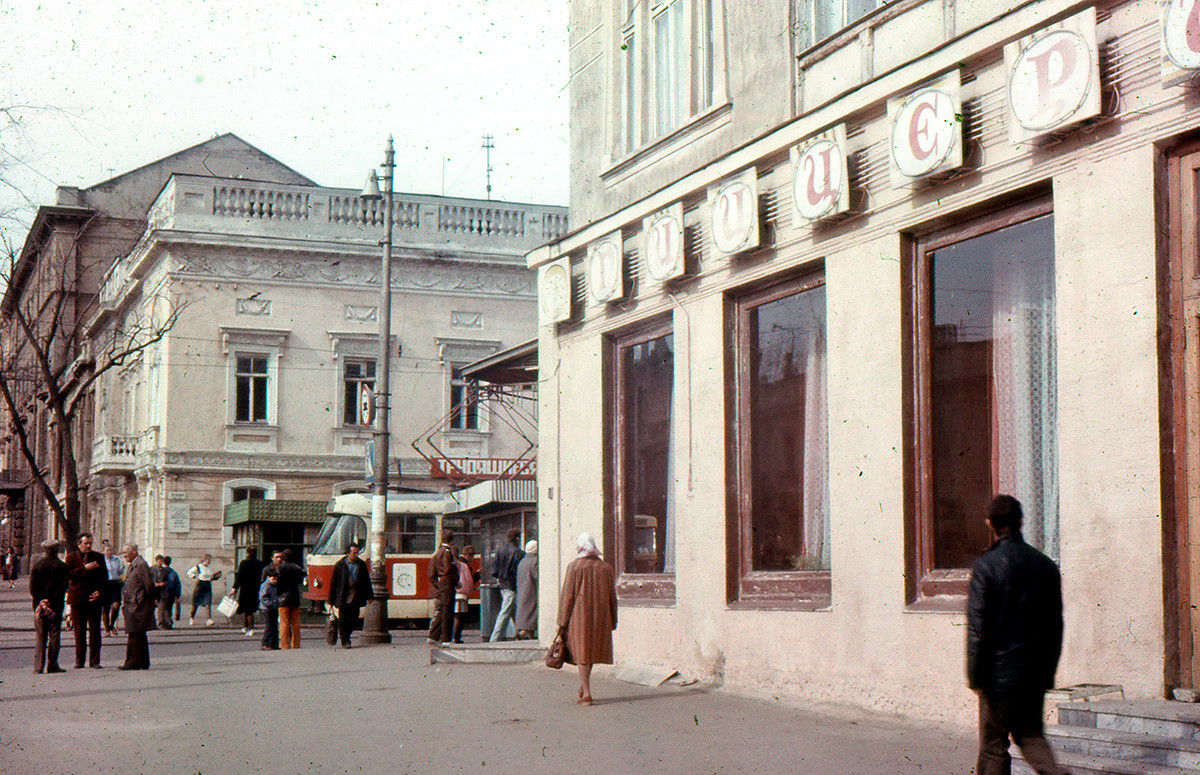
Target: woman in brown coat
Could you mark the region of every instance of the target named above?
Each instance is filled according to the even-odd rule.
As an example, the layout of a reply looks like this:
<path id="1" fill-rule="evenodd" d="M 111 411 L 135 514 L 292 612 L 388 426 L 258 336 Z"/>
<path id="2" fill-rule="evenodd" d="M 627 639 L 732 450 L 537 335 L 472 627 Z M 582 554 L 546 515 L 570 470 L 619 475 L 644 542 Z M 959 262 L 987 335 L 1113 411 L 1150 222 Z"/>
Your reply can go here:
<path id="1" fill-rule="evenodd" d="M 568 565 L 565 575 L 558 613 L 558 626 L 567 647 L 566 661 L 577 665 L 580 681 L 578 704 L 591 705 L 590 676 L 593 664 L 613 664 L 612 631 L 617 627 L 617 602 L 613 567 L 600 559 L 598 548 L 590 534 L 583 532 L 577 540 L 577 558 Z"/>

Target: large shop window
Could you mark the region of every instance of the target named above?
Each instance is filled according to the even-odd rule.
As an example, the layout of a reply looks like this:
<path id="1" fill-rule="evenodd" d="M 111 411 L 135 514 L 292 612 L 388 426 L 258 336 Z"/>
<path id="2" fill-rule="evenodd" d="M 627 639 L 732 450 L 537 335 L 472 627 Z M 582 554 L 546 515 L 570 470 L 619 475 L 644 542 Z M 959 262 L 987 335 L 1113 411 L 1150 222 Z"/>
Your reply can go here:
<path id="1" fill-rule="evenodd" d="M 624 153 L 632 153 L 645 144 L 664 136 L 714 105 L 717 86 L 715 57 L 721 53 L 714 12 L 719 0 L 622 0 L 625 21 L 621 28 L 620 85 L 622 95 L 620 108 Z"/>
<path id="2" fill-rule="evenodd" d="M 675 545 L 675 513 L 672 483 L 674 478 L 671 442 L 673 363 L 674 342 L 669 325 L 663 324 L 614 340 L 613 394 L 616 407 L 614 434 L 615 517 L 614 522 L 618 592 L 624 600 L 674 602 Z"/>
<path id="3" fill-rule="evenodd" d="M 915 240 L 909 275 L 912 310 L 908 324 L 913 356 L 909 382 L 913 408 L 910 432 L 914 483 L 909 510 L 911 601 L 940 599 L 952 606 L 965 594 L 970 564 L 989 547 L 990 537 L 985 522 L 986 503 L 998 492 L 1016 496 L 1025 508 L 1025 539 L 1053 557 L 1058 553 L 1058 505 L 1053 217 L 1048 203 L 1024 206 Z"/>
<path id="4" fill-rule="evenodd" d="M 730 307 L 733 343 L 731 364 L 736 389 L 730 396 L 732 420 L 730 428 L 729 587 L 729 601 L 747 605 L 822 608 L 830 603 L 830 528 L 828 514 L 828 416 L 826 363 L 826 307 L 823 275 L 817 273 L 732 300 Z"/>

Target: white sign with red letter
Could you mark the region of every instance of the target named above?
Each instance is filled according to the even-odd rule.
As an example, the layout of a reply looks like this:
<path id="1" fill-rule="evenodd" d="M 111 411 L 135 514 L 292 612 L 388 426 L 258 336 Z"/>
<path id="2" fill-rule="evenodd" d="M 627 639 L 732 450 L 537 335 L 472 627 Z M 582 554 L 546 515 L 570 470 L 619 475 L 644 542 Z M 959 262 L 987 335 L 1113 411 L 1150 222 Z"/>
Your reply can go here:
<path id="1" fill-rule="evenodd" d="M 888 100 L 888 114 L 892 124 L 891 145 L 892 179 L 893 185 L 902 186 L 916 180 L 946 172 L 962 166 L 962 131 L 959 71 L 955 70 L 903 98 Z"/>
<path id="2" fill-rule="evenodd" d="M 808 139 L 803 145 L 791 148 L 790 155 L 793 171 L 792 187 L 794 211 L 799 225 L 809 224 L 849 211 L 849 185 L 848 181 L 845 124 Z"/>
<path id="3" fill-rule="evenodd" d="M 621 232 L 617 231 L 607 235 L 588 246 L 586 265 L 586 274 L 588 297 L 595 304 L 602 304 L 622 298 L 624 294 L 623 259 L 623 244 Z"/>
<path id="4" fill-rule="evenodd" d="M 572 294 L 570 262 L 569 257 L 564 257 L 539 268 L 538 296 L 539 302 L 539 324 L 545 326 L 570 319 Z"/>
<path id="5" fill-rule="evenodd" d="M 1008 79 L 1008 99 L 1010 111 L 1009 135 L 1011 142 L 1020 143 L 1051 132 L 1062 131 L 1079 122 L 1099 115 L 1101 111 L 1099 61 L 1095 25 L 1094 7 L 1004 46 L 1004 56 Z"/>
<path id="6" fill-rule="evenodd" d="M 728 256 L 758 247 L 760 241 L 757 175 L 756 169 L 752 168 L 708 188 L 707 197 L 710 213 L 710 229 L 717 255 Z"/>
<path id="7" fill-rule="evenodd" d="M 643 248 L 644 266 L 649 278 L 659 281 L 667 281 L 683 275 L 685 270 L 684 257 L 684 237 L 682 204 L 678 203 L 643 219 Z"/>
<path id="8" fill-rule="evenodd" d="M 1164 0 L 1162 11 L 1161 74 L 1163 85 L 1172 85 L 1192 78 L 1200 68 L 1200 0 Z"/>

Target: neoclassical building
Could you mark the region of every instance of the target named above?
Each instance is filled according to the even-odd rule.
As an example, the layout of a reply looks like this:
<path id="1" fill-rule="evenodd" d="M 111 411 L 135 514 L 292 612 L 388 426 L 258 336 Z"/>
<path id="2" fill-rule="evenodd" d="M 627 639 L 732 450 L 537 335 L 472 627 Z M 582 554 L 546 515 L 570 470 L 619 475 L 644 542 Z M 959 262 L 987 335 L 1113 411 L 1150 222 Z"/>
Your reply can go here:
<path id="1" fill-rule="evenodd" d="M 323 502 L 335 491 L 364 488 L 364 443 L 371 438 L 363 397 L 377 378 L 380 247 L 385 215 L 382 204 L 362 201 L 355 190 L 319 187 L 259 152 L 240 174 L 213 175 L 165 159 L 148 166 L 157 176 L 153 195 L 146 198 L 131 245 L 110 260 L 79 323 L 85 339 L 98 340 L 179 314 L 163 338 L 96 382 L 89 448 L 86 522 L 99 535 L 134 539 L 151 552 L 188 559 L 208 551 L 228 568 L 237 546 L 301 546 L 312 538 L 312 514 L 303 509 L 282 509 L 277 522 L 254 526 L 258 533 L 235 536 L 223 519 L 224 507 L 241 499 Z M 565 231 L 566 208 L 397 193 L 395 205 L 391 332 L 392 481 L 405 487 L 445 487 L 413 443 L 442 457 L 501 458 L 519 453 L 507 428 L 492 426 L 487 402 L 454 411 L 470 389 L 457 372 L 462 366 L 531 337 L 535 329 L 535 279 L 523 264 L 525 251 Z M 212 158 L 254 150 L 228 134 L 185 153 Z M 91 189 L 59 192 L 63 203 L 87 208 Z M 118 191 L 127 183 L 121 175 L 101 186 Z"/>

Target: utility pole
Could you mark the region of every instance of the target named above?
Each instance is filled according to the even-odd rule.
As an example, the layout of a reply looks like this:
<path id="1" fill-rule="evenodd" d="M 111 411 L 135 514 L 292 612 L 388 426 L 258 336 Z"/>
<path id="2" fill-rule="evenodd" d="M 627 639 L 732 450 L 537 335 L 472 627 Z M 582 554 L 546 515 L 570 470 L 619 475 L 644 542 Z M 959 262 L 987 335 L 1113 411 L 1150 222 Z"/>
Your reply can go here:
<path id="1" fill-rule="evenodd" d="M 392 260 L 394 160 L 393 138 L 389 135 L 385 153 L 383 181 L 385 185 L 383 193 L 379 191 L 376 171 L 372 170 L 362 196 L 364 200 L 382 201 L 385 212 L 385 225 L 381 266 L 379 316 L 379 365 L 376 376 L 375 395 L 376 427 L 374 434 L 374 480 L 370 534 L 370 574 L 374 597 L 366 606 L 361 641 L 363 645 L 391 643 L 391 638 L 387 628 L 387 602 L 389 591 L 384 562 L 384 538 L 388 484 L 390 387 L 391 265 Z"/>
<path id="2" fill-rule="evenodd" d="M 486 152 L 487 200 L 491 201 L 491 197 L 492 188 L 491 181 L 492 167 L 490 159 L 491 150 L 495 147 L 493 141 L 494 137 L 490 134 L 483 137 L 483 148 Z"/>

